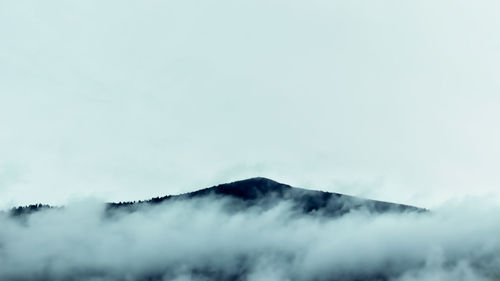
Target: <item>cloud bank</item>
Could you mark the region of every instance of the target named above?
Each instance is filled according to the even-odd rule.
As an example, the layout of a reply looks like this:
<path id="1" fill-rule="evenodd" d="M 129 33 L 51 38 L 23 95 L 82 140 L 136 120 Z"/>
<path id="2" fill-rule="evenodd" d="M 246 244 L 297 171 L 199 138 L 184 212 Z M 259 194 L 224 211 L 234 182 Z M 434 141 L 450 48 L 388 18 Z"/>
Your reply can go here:
<path id="1" fill-rule="evenodd" d="M 145 207 L 133 213 L 116 213 L 112 216 L 105 215 L 104 205 L 91 200 L 72 204 L 63 209 L 46 210 L 21 218 L 12 218 L 3 213 L 0 222 L 0 280 L 88 280 L 97 281 L 140 280 L 246 280 L 250 281 L 269 280 L 388 280 L 401 281 L 424 280 L 500 280 L 500 223 L 493 219 L 499 208 L 482 202 L 468 202 L 445 207 L 429 213 L 371 214 L 361 211 L 352 212 L 337 218 L 298 214 L 286 200 L 269 209 L 251 208 L 243 212 L 228 212 L 223 199 L 206 198 L 197 200 L 175 201 L 156 206 Z"/>

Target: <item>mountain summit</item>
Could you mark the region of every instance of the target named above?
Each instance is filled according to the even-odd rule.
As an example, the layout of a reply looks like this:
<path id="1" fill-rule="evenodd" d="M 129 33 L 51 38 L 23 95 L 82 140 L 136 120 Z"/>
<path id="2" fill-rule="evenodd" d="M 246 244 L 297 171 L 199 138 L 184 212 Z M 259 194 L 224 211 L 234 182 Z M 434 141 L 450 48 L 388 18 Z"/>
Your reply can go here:
<path id="1" fill-rule="evenodd" d="M 238 181 L 219 185 L 190 193 L 191 198 L 210 194 L 226 195 L 247 200 L 251 200 L 260 199 L 266 196 L 273 195 L 284 195 L 288 191 L 292 189 L 292 187 L 288 185 L 279 183 L 270 179 L 262 177 L 257 177 Z"/>

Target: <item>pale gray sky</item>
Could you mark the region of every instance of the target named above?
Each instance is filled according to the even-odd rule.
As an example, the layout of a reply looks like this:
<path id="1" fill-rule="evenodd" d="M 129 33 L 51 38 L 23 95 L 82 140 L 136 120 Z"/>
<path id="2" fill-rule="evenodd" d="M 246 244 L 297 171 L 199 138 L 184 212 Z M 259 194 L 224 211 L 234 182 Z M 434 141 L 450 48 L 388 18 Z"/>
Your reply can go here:
<path id="1" fill-rule="evenodd" d="M 74 198 L 90 196 L 113 201 L 143 199 L 155 196 L 189 191 L 219 183 L 255 176 L 264 176 L 293 185 L 432 207 L 447 200 L 471 196 L 500 196 L 500 130 L 500 22 L 498 1 L 466 0 L 300 1 L 291 0 L 217 1 L 71 1 L 0 0 L 0 208 L 36 202 L 63 204 Z"/>

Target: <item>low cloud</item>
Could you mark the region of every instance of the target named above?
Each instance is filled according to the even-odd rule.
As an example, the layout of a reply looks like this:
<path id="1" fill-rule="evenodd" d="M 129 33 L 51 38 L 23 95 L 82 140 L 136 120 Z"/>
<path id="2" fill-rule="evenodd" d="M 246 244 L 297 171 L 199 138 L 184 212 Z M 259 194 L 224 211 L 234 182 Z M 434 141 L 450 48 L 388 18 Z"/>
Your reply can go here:
<path id="1" fill-rule="evenodd" d="M 494 218 L 500 210 L 498 206 L 480 201 L 451 205 L 426 213 L 402 213 L 370 214 L 363 210 L 352 212 L 337 218 L 299 214 L 286 200 L 270 208 L 251 208 L 245 211 L 230 212 L 224 199 L 206 198 L 204 199 L 171 201 L 155 206 L 145 206 L 132 213 L 118 212 L 111 216 L 105 214 L 104 204 L 90 200 L 72 204 L 62 209 L 45 210 L 22 218 L 14 218 L 4 214 L 0 217 L 0 280 L 96 280 L 107 281 L 130 280 L 246 280 L 250 281 L 271 280 L 387 280 L 402 281 L 425 280 L 500 280 L 500 223 Z"/>

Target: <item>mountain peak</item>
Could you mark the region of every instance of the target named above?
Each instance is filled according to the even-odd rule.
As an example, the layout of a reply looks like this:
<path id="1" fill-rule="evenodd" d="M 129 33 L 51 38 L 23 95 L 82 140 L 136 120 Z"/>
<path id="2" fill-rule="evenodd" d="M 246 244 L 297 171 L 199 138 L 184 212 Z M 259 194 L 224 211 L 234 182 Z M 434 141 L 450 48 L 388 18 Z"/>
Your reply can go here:
<path id="1" fill-rule="evenodd" d="M 218 185 L 218 186 L 233 185 L 250 185 L 269 186 L 274 186 L 285 185 L 271 179 L 263 177 L 252 177 L 254 178 L 250 178 L 236 181 L 228 183 Z"/>
<path id="2" fill-rule="evenodd" d="M 270 194 L 282 195 L 288 190 L 292 188 L 291 186 L 277 182 L 273 180 L 263 177 L 255 177 L 251 178 L 237 181 L 218 185 L 210 188 L 203 189 L 193 193 L 190 193 L 194 196 L 197 196 L 208 193 L 212 193 L 220 195 L 228 195 L 239 198 L 247 200 L 256 199 L 261 198 Z"/>

